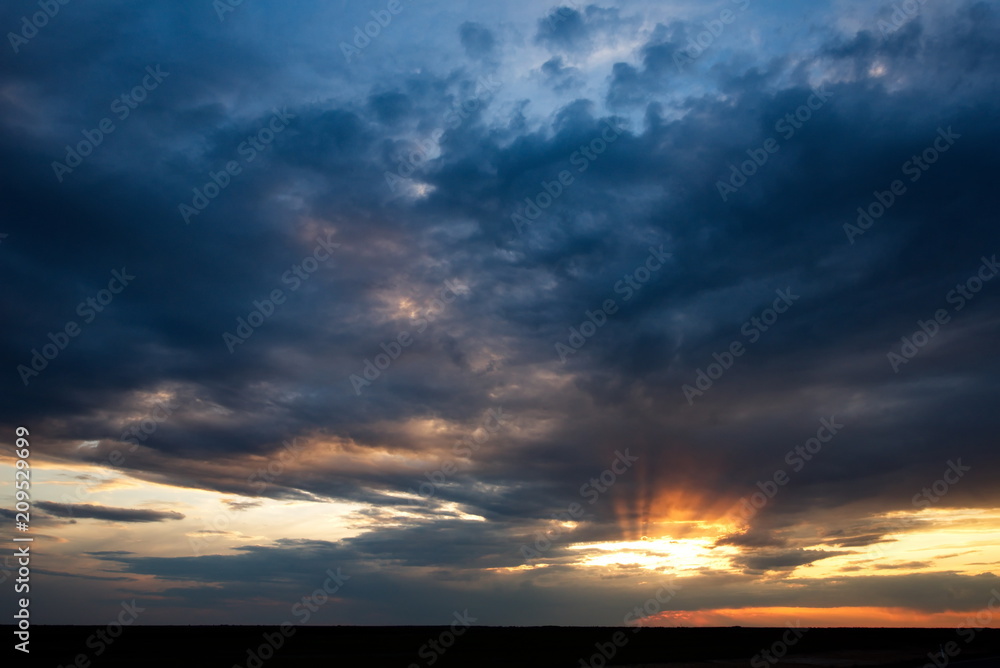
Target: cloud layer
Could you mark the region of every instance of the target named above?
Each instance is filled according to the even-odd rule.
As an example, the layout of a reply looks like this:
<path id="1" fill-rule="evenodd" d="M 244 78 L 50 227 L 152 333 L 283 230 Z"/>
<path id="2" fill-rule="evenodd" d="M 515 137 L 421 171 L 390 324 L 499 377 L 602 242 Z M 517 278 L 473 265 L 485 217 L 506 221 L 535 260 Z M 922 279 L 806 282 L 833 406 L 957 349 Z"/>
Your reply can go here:
<path id="1" fill-rule="evenodd" d="M 57 517 L 166 524 L 216 513 L 262 518 L 272 509 L 332 504 L 345 537 L 253 535 L 248 528 L 183 525 L 188 537 L 221 532 L 209 554 L 116 553 L 87 557 L 138 577 L 176 582 L 163 622 L 226 599 L 283 601 L 334 563 L 357 575 L 343 591 L 355 622 L 416 623 L 431 590 L 459 610 L 479 600 L 497 623 L 614 623 L 642 587 L 642 554 L 589 584 L 580 557 L 614 541 L 705 540 L 683 609 L 873 605 L 936 612 L 975 609 L 995 581 L 995 562 L 937 568 L 920 554 L 810 578 L 827 561 L 960 524 L 994 532 L 997 411 L 1000 281 L 992 280 L 1000 243 L 995 218 L 1000 23 L 994 3 L 963 2 L 892 24 L 892 8 L 821 2 L 808 16 L 747 3 L 464 7 L 410 3 L 362 47 L 367 12 L 344 3 L 291 8 L 257 1 L 218 16 L 209 2 L 140 7 L 109 1 L 63 8 L 38 34 L 1 59 L 0 130 L 5 211 L 0 267 L 8 325 L 0 336 L 6 391 L 0 420 L 31 427 L 39 465 L 75 471 L 115 470 L 134 486 L 89 486 L 68 515 L 66 477 L 36 506 Z M 216 494 L 230 502 L 164 511 L 116 507 L 140 499 L 137 484 Z M 553 540 L 540 570 L 519 570 L 545 530 Z M 242 621 L 267 621 L 283 608 L 250 607 Z M 5 7 L 0 25 L 19 26 L 21 9 Z M 638 460 L 624 471 L 615 459 L 626 450 Z"/>

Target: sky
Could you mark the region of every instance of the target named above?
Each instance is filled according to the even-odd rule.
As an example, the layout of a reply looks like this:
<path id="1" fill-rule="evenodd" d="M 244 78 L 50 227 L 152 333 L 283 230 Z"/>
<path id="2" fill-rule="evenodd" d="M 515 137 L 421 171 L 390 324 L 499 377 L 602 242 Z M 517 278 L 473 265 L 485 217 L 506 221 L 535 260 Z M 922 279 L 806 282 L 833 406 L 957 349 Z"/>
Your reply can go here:
<path id="1" fill-rule="evenodd" d="M 106 624 L 131 600 L 142 608 L 138 624 L 446 624 L 463 611 L 487 625 L 966 626 L 1000 594 L 999 412 L 1000 269 L 995 199 L 1000 139 L 1000 3 L 750 0 L 572 3 L 395 1 L 282 3 L 271 0 L 65 3 L 46 16 L 39 3 L 17 0 L 0 7 L 1 278 L 3 285 L 0 516 L 15 536 L 15 429 L 30 433 L 32 612 L 37 623 Z M 13 609 L 11 556 L 0 560 L 5 606 Z"/>

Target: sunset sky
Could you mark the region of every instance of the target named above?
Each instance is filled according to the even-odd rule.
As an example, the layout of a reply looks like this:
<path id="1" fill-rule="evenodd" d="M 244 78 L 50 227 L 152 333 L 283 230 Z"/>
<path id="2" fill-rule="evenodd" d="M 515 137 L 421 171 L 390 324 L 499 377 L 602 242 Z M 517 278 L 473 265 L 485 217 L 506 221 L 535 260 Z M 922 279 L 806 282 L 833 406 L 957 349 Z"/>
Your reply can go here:
<path id="1" fill-rule="evenodd" d="M 144 608 L 139 624 L 259 624 L 298 621 L 293 606 L 339 572 L 344 585 L 306 621 L 311 624 L 447 624 L 462 610 L 489 625 L 965 626 L 1000 593 L 1000 410 L 1000 234 L 995 197 L 1000 176 L 1000 2 L 608 0 L 597 4 L 391 0 L 282 3 L 274 0 L 146 2 L 69 2 L 36 28 L 37 2 L 4 3 L 0 65 L 0 277 L 3 289 L 0 518 L 14 535 L 14 428 L 31 431 L 32 619 L 43 623 L 104 624 L 133 598 Z M 13 609 L 11 558 L 0 559 L 4 606 Z M 670 602 L 644 607 L 666 587 Z"/>

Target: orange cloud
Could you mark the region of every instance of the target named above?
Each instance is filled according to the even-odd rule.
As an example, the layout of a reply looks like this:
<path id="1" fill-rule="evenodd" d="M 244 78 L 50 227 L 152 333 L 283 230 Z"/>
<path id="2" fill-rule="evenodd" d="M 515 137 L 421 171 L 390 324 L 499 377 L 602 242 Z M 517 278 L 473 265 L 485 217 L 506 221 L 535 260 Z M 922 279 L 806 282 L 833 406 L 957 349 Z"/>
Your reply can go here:
<path id="1" fill-rule="evenodd" d="M 970 612 L 947 612 L 927 613 L 905 608 L 866 607 L 807 608 L 803 607 L 764 607 L 760 608 L 725 609 L 690 611 L 666 611 L 644 619 L 643 626 L 674 626 L 719 627 L 723 626 L 782 627 L 798 622 L 803 626 L 822 627 L 956 628 L 966 625 Z"/>

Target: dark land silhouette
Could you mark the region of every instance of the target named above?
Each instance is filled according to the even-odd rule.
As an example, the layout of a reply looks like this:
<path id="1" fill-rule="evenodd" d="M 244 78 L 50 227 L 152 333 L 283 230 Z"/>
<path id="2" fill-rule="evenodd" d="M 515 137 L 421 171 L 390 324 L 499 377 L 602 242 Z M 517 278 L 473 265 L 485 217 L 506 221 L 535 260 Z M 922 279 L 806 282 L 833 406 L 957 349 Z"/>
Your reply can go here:
<path id="1" fill-rule="evenodd" d="M 574 668 L 607 666 L 657 668 L 749 666 L 753 668 L 884 667 L 991 668 L 1000 662 L 1000 629 L 981 629 L 969 643 L 953 629 L 809 629 L 784 649 L 780 644 L 788 628 L 662 628 L 560 627 L 471 627 L 458 638 L 449 637 L 447 626 L 405 627 L 295 627 L 294 634 L 279 641 L 280 629 L 269 626 L 130 626 L 109 645 L 94 639 L 97 626 L 36 626 L 32 629 L 30 657 L 11 650 L 16 659 L 3 665 L 20 666 L 142 667 L 165 665 L 188 667 L 289 668 L 331 666 L 411 668 L 415 666 L 483 668 Z M 950 643 L 957 655 L 941 657 L 939 651 Z M 7 627 L 7 638 L 13 638 L 13 627 Z"/>

